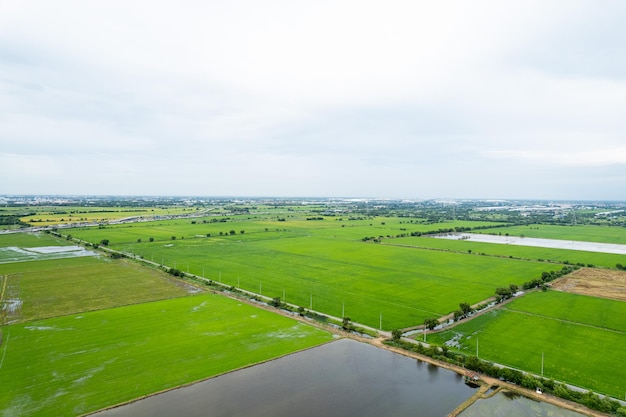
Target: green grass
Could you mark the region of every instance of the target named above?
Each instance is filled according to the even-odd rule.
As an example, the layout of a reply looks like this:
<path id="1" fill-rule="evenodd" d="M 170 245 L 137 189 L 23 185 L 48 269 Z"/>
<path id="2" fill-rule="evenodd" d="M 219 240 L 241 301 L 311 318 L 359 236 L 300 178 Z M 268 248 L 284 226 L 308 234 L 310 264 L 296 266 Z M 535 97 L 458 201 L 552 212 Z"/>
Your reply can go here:
<path id="1" fill-rule="evenodd" d="M 113 260 L 101 257 L 83 257 L 77 258 L 24 262 L 8 264 L 0 264 L 0 275 L 8 276 L 7 290 L 4 299 L 22 300 L 21 309 L 6 317 L 8 321 L 25 321 L 117 306 L 182 296 L 189 294 L 189 289 L 163 272 L 140 265 L 131 261 Z"/>
<path id="2" fill-rule="evenodd" d="M 456 309 L 461 302 L 477 303 L 493 295 L 497 287 L 518 284 L 540 277 L 542 271 L 560 269 L 557 265 L 542 263 L 400 247 L 362 242 L 363 237 L 394 236 L 398 234 L 452 227 L 485 226 L 487 222 L 410 223 L 400 218 L 380 218 L 372 219 L 326 218 L 322 221 L 307 221 L 305 217 L 288 217 L 284 222 L 265 216 L 232 216 L 225 223 L 213 218 L 156 222 L 101 228 L 73 229 L 71 235 L 93 242 L 109 239 L 111 247 L 141 256 L 149 260 L 271 297 L 284 297 L 284 301 L 340 317 L 343 313 L 354 321 L 379 328 L 381 313 L 383 329 L 402 328 L 421 324 L 426 317 L 445 315 Z M 392 243 L 401 239 L 384 239 Z"/>
<path id="3" fill-rule="evenodd" d="M 626 360 L 626 342 L 625 303 L 563 293 L 546 292 L 529 294 L 509 304 L 503 309 L 488 313 L 441 333 L 429 336 L 429 342 L 441 344 L 456 337 L 461 346 L 460 350 L 475 355 L 478 340 L 480 358 L 511 366 L 537 374 L 541 373 L 541 355 L 544 354 L 544 376 L 573 384 L 618 398 L 622 397 L 626 388 L 626 369 L 622 365 Z"/>
<path id="4" fill-rule="evenodd" d="M 440 239 L 424 237 L 408 237 L 393 240 L 388 243 L 442 250 L 449 250 L 461 252 L 466 252 L 470 251 L 474 254 L 483 254 L 494 256 L 512 257 L 526 259 L 551 261 L 552 262 L 568 262 L 574 264 L 581 263 L 585 265 L 591 264 L 596 266 L 609 267 L 613 268 L 618 263 L 626 264 L 626 256 L 622 255 L 574 250 L 558 249 L 525 246 L 491 243 L 476 242 L 465 240 L 458 240 Z"/>
<path id="5" fill-rule="evenodd" d="M 501 228 L 497 229 L 497 233 L 508 234 L 512 236 L 518 236 L 523 235 L 526 237 L 568 240 L 621 244 L 626 244 L 626 228 L 615 226 L 605 226 L 583 225 L 572 226 L 546 225 L 540 225 L 518 226 Z M 489 233 L 492 231 L 482 231 L 482 233 Z"/>
<path id="6" fill-rule="evenodd" d="M 104 310 L 13 325 L 4 328 L 4 338 L 0 351 L 0 416 L 73 416 L 209 377 L 323 343 L 332 339 L 330 334 L 287 318 L 217 295 L 200 295 Z"/>
<path id="7" fill-rule="evenodd" d="M 9 247 L 15 247 L 28 248 L 48 246 L 63 246 L 72 245 L 74 244 L 64 239 L 56 237 L 50 234 L 42 233 L 25 233 L 21 232 L 19 233 L 0 234 L 0 248 Z"/>
<path id="8" fill-rule="evenodd" d="M 504 307 L 508 310 L 527 313 L 550 318 L 557 318 L 574 322 L 578 324 L 613 330 L 626 334 L 626 302 L 624 302 L 557 291 L 546 292 L 529 294 Z"/>
<path id="9" fill-rule="evenodd" d="M 383 314 L 383 328 L 388 329 L 421 324 L 425 317 L 446 314 L 458 308 L 460 302 L 476 303 L 492 296 L 496 288 L 514 283 L 518 284 L 539 277 L 542 271 L 561 268 L 550 264 L 371 244 L 360 242 L 347 242 L 339 239 L 269 234 L 265 240 L 254 238 L 234 238 L 187 239 L 168 243 L 156 242 L 124 247 L 141 254 L 146 258 L 224 283 L 273 297 L 285 297 L 284 301 L 309 308 L 313 298 L 312 308 L 339 317 L 344 313 L 355 321 L 375 327 L 380 326 L 380 314 Z"/>

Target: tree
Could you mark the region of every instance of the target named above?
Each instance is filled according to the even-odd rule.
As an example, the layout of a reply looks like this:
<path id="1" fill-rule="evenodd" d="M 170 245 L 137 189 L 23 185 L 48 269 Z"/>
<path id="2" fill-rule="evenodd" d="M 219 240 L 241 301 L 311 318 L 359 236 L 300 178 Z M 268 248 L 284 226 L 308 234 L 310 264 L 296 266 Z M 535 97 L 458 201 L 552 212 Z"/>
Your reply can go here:
<path id="1" fill-rule="evenodd" d="M 108 246 L 109 244 L 109 240 L 107 239 L 102 239 L 100 243 L 101 244 L 104 246 Z"/>
<path id="2" fill-rule="evenodd" d="M 424 320 L 424 326 L 429 330 L 433 330 L 439 323 L 438 319 L 434 317 L 429 317 Z"/>
<path id="3" fill-rule="evenodd" d="M 176 240 L 176 236 L 171 236 L 171 240 Z"/>
<path id="4" fill-rule="evenodd" d="M 498 303 L 499 303 L 509 298 L 511 298 L 512 294 L 511 289 L 509 288 L 500 287 L 496 289 L 496 298 Z"/>
<path id="5" fill-rule="evenodd" d="M 137 243 L 141 243 L 142 239 L 140 238 L 138 238 L 137 241 Z"/>
<path id="6" fill-rule="evenodd" d="M 459 305 L 462 312 L 465 317 L 472 312 L 472 309 L 468 302 L 463 302 L 459 304 Z"/>
<path id="7" fill-rule="evenodd" d="M 149 239 L 149 242 L 153 242 L 154 240 L 153 236 L 152 238 L 151 236 Z"/>
<path id="8" fill-rule="evenodd" d="M 401 339 L 402 335 L 402 331 L 399 329 L 395 329 L 393 330 L 392 331 L 392 338 L 394 341 L 398 341 Z"/>
<path id="9" fill-rule="evenodd" d="M 236 231 L 234 230 L 230 230 L 229 233 L 231 235 L 235 235 L 236 233 Z"/>
<path id="10" fill-rule="evenodd" d="M 343 317 L 342 324 L 342 328 L 347 331 L 351 331 L 353 328 L 350 317 Z"/>
<path id="11" fill-rule="evenodd" d="M 464 316 L 462 310 L 456 310 L 453 312 L 454 316 L 454 321 L 457 321 L 463 318 Z"/>
<path id="12" fill-rule="evenodd" d="M 270 305 L 271 305 L 278 308 L 279 307 L 282 305 L 281 298 L 279 297 L 275 297 L 270 301 Z"/>

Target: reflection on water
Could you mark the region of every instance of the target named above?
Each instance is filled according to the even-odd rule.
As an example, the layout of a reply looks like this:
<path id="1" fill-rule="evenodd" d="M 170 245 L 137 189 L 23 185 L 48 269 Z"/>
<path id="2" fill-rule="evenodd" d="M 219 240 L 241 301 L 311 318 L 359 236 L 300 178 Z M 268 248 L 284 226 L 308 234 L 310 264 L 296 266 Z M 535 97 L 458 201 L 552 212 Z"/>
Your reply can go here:
<path id="1" fill-rule="evenodd" d="M 585 417 L 584 415 L 576 412 L 560 408 L 554 405 L 543 402 L 536 401 L 510 392 L 500 392 L 489 398 L 485 399 L 481 399 L 477 401 L 467 409 L 460 413 L 458 417 Z"/>
<path id="2" fill-rule="evenodd" d="M 305 417 L 310 416 L 399 416 L 444 417 L 475 392 L 465 384 L 458 374 L 416 361 L 410 358 L 348 339 L 342 339 L 326 345 L 215 378 L 187 387 L 171 391 L 118 408 L 94 414 L 98 417 L 132 416 L 171 417 L 270 416 L 274 417 L 291 416 Z"/>

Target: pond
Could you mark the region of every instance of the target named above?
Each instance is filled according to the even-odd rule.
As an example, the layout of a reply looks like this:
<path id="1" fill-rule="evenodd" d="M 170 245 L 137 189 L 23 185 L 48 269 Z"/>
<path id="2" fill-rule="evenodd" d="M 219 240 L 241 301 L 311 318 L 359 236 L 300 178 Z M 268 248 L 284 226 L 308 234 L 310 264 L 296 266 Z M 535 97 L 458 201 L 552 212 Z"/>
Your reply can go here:
<path id="1" fill-rule="evenodd" d="M 585 417 L 585 415 L 572 411 L 564 409 L 548 403 L 536 401 L 528 398 L 507 392 L 500 392 L 490 398 L 478 400 L 468 408 L 458 415 L 458 417 L 560 417 Z"/>
<path id="2" fill-rule="evenodd" d="M 285 417 L 352 416 L 394 416 L 444 417 L 476 391 L 462 382 L 462 377 L 456 373 L 382 349 L 348 339 L 341 339 L 322 346 L 167 392 L 120 407 L 93 414 L 92 417 L 145 416 L 155 417 L 238 416 L 254 417 L 259 416 Z"/>

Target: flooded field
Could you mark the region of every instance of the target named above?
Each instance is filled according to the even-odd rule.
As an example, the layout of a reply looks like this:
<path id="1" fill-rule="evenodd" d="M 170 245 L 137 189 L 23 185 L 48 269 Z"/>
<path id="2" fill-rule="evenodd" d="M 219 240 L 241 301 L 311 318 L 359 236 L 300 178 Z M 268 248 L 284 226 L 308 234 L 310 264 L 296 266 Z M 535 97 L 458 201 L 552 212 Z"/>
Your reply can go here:
<path id="1" fill-rule="evenodd" d="M 0 263 L 6 263 L 21 262 L 37 260 L 43 260 L 89 256 L 96 256 L 95 252 L 87 250 L 80 246 L 52 246 L 25 248 L 12 246 L 0 248 Z"/>
<path id="2" fill-rule="evenodd" d="M 626 255 L 626 245 L 603 243 L 563 240 L 534 238 L 527 237 L 505 236 L 499 236 L 483 234 L 463 233 L 452 233 L 433 236 L 435 238 L 454 240 L 463 240 L 473 242 L 503 244 L 538 247 L 558 249 L 562 249 L 617 254 Z"/>
<path id="3" fill-rule="evenodd" d="M 92 417 L 147 416 L 153 417 L 240 416 L 254 417 L 267 416 L 277 417 L 286 416 L 310 417 L 327 416 L 399 416 L 444 417 L 476 391 L 464 384 L 461 375 L 400 355 L 348 339 L 342 339 L 319 347 L 158 395 L 121 407 L 93 414 Z"/>
<path id="4" fill-rule="evenodd" d="M 505 392 L 501 392 L 489 398 L 478 400 L 467 409 L 460 413 L 458 417 L 557 417 L 585 417 L 585 415 L 572 411 L 567 410 L 548 403 L 535 401 L 525 397 Z"/>

